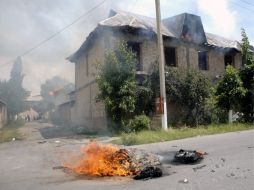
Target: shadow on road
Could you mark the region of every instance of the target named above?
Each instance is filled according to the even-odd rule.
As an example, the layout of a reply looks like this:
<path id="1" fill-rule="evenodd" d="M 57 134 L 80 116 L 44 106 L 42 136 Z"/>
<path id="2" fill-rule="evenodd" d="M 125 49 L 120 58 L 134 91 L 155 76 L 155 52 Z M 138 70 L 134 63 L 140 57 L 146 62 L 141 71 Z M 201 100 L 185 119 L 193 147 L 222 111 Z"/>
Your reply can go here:
<path id="1" fill-rule="evenodd" d="M 64 127 L 60 126 L 51 126 L 47 127 L 38 129 L 41 134 L 44 137 L 42 138 L 48 139 L 55 138 L 66 137 L 70 137 L 75 135 L 75 134 L 71 129 L 71 128 Z"/>

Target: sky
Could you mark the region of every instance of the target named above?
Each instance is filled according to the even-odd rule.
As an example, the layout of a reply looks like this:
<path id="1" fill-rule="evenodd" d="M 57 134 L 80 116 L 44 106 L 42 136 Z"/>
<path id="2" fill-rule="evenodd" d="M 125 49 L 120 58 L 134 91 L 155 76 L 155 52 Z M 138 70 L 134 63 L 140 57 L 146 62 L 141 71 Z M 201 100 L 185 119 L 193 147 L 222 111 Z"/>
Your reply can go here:
<path id="1" fill-rule="evenodd" d="M 39 44 L 46 39 L 71 23 L 90 9 L 104 0 L 5 0 L 0 0 L 0 80 L 8 79 L 12 64 L 16 57 L 22 54 L 33 47 Z M 40 86 L 45 80 L 57 75 L 73 83 L 75 76 L 74 68 L 74 64 L 65 59 L 77 50 L 84 41 L 89 33 L 94 29 L 99 21 L 107 18 L 109 12 L 111 8 L 132 12 L 146 16 L 155 17 L 155 9 L 154 0 L 106 0 L 101 6 L 94 10 L 88 15 L 80 19 L 69 27 L 53 38 L 28 54 L 22 57 L 24 78 L 23 85 L 32 95 L 36 95 L 40 93 Z M 161 0 L 161 10 L 162 18 L 165 18 L 186 12 L 198 15 L 201 17 L 205 32 L 213 33 L 230 39 L 241 40 L 241 28 L 245 29 L 251 43 L 254 44 L 254 2 L 251 0 Z"/>

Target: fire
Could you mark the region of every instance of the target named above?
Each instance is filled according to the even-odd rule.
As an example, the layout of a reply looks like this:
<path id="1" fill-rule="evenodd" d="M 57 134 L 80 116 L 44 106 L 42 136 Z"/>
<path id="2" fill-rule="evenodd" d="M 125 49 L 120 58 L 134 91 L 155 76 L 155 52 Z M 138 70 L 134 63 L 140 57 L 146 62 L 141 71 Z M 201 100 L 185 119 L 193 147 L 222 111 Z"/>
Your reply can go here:
<path id="1" fill-rule="evenodd" d="M 80 158 L 76 161 L 71 163 L 64 163 L 63 166 L 71 170 L 80 175 L 99 176 L 123 176 L 132 175 L 133 173 L 130 168 L 131 168 L 131 162 L 128 153 L 128 151 L 124 149 L 119 149 L 118 147 L 111 145 L 106 145 L 100 144 L 96 142 L 91 142 L 86 146 L 81 148 L 81 152 L 82 154 Z"/>

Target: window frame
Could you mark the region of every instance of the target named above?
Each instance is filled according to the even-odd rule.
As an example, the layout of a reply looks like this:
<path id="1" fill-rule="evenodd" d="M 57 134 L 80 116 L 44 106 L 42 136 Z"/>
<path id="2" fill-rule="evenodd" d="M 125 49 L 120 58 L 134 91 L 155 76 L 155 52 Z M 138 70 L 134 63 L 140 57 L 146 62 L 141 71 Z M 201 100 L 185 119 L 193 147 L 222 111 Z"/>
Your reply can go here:
<path id="1" fill-rule="evenodd" d="M 208 71 L 209 69 L 209 56 L 208 51 L 204 51 L 206 50 L 202 51 L 201 50 L 199 51 L 198 52 L 198 66 L 199 70 Z M 201 55 L 202 57 L 202 53 L 204 57 L 205 56 L 205 58 L 203 58 L 203 62 L 201 59 L 202 59 Z"/>

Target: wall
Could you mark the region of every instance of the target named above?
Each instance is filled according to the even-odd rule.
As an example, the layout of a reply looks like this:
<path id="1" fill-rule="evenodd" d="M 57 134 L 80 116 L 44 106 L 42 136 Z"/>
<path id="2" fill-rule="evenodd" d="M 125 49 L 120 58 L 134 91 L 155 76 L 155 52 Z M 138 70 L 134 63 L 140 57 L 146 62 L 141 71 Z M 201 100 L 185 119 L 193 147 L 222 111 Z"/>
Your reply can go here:
<path id="1" fill-rule="evenodd" d="M 2 128 L 7 122 L 7 110 L 6 105 L 0 102 L 0 128 Z"/>
<path id="2" fill-rule="evenodd" d="M 97 38 L 94 44 L 89 51 L 83 54 L 80 58 L 75 65 L 75 90 L 76 88 L 75 97 L 76 101 L 71 111 L 71 119 L 74 126 L 79 126 L 84 127 L 88 130 L 94 130 L 99 128 L 102 126 L 102 122 L 105 126 L 105 115 L 104 106 L 99 103 L 96 103 L 96 97 L 98 94 L 98 90 L 97 86 L 95 82 L 95 78 L 97 73 L 97 63 L 103 63 L 104 60 L 105 48 L 104 36 L 99 36 L 101 37 Z"/>

